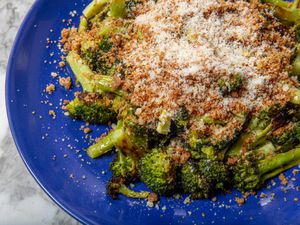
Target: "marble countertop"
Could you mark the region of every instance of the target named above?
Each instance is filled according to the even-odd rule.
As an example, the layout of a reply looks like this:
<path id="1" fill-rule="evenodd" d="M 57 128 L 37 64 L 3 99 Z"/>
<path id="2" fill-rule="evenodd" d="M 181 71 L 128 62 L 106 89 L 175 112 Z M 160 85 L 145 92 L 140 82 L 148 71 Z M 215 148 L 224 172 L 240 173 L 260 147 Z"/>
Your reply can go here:
<path id="1" fill-rule="evenodd" d="M 72 218 L 55 204 L 51 200 L 41 189 L 28 172 L 18 154 L 10 133 L 6 116 L 4 93 L 6 64 L 14 37 L 23 18 L 30 7 L 34 0 L 0 0 L 0 13 L 2 20 L 0 24 L 0 112 L 0 178 L 0 224 L 10 225 L 29 224 L 27 225 L 44 224 L 78 224 L 78 222 Z"/>

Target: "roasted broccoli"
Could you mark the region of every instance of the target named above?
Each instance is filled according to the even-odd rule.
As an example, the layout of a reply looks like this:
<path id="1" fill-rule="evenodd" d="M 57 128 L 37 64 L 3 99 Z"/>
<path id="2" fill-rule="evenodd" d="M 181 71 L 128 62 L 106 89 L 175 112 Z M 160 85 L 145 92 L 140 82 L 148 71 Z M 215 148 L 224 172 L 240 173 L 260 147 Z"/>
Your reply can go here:
<path id="1" fill-rule="evenodd" d="M 228 80 L 220 78 L 217 82 L 221 93 L 225 95 L 231 93 L 229 92 L 237 91 L 242 85 L 242 78 L 240 74 L 235 74 L 231 76 L 230 76 Z"/>
<path id="2" fill-rule="evenodd" d="M 201 160 L 199 161 L 190 161 L 182 166 L 180 173 L 181 182 L 184 192 L 191 194 L 193 198 L 208 198 L 212 196 L 218 192 L 223 192 L 225 191 L 229 181 L 229 174 L 226 166 L 223 162 L 219 161 L 211 160 Z"/>
<path id="3" fill-rule="evenodd" d="M 171 193 L 175 188 L 176 174 L 176 166 L 172 159 L 164 150 L 160 149 L 154 149 L 139 160 L 139 175 L 141 180 L 153 191 L 159 194 L 163 195 L 167 195 Z"/>
<path id="4" fill-rule="evenodd" d="M 126 183 L 124 178 L 122 177 L 112 177 L 107 186 L 107 191 L 110 196 L 114 199 L 116 199 L 120 193 L 128 197 L 133 198 L 146 198 L 149 196 L 150 192 L 146 192 L 144 191 L 138 192 L 134 191 L 128 188 L 125 183 Z"/>
<path id="5" fill-rule="evenodd" d="M 233 178 L 234 184 L 236 188 L 243 192 L 249 190 L 255 190 L 259 188 L 263 185 L 265 181 L 294 166 L 300 164 L 300 148 L 296 146 L 296 148 L 283 153 L 278 153 L 274 152 L 270 148 L 267 152 L 266 149 L 262 148 L 258 151 L 252 151 L 245 156 L 245 157 L 240 159 L 237 163 L 233 165 Z"/>
<path id="6" fill-rule="evenodd" d="M 89 93 L 83 92 L 85 93 L 80 93 L 75 99 L 68 103 L 66 107 L 67 111 L 69 112 L 70 116 L 76 119 L 82 120 L 86 122 L 93 123 L 103 124 L 115 120 L 117 115 L 116 114 L 112 109 L 112 100 L 105 96 L 102 96 L 97 93 Z"/>
<path id="7" fill-rule="evenodd" d="M 98 142 L 88 148 L 87 151 L 88 155 L 93 158 L 96 158 L 110 151 L 113 147 L 117 147 L 121 149 L 125 153 L 131 153 L 137 155 L 135 156 L 140 156 L 144 154 L 147 149 L 147 136 L 144 134 L 138 134 L 131 131 L 130 126 L 126 126 L 126 122 L 119 120 L 116 127 L 112 130 L 105 136 L 101 138 Z"/>
<path id="8" fill-rule="evenodd" d="M 96 74 L 90 69 L 88 65 L 86 65 L 77 53 L 72 51 L 68 53 L 67 60 L 68 62 L 77 79 L 80 83 L 84 91 L 89 92 L 96 92 L 100 93 L 107 92 L 113 92 L 119 95 L 121 95 L 121 91 L 119 90 L 114 90 L 113 85 L 113 76 L 104 75 L 100 75 Z"/>
<path id="9" fill-rule="evenodd" d="M 262 1 L 268 3 L 274 7 L 274 11 L 275 16 L 279 18 L 283 23 L 290 24 L 294 24 L 298 22 L 300 18 L 299 0 L 295 0 L 291 3 L 281 0 L 264 0 Z"/>
<path id="10" fill-rule="evenodd" d="M 127 181 L 133 181 L 137 178 L 138 172 L 137 167 L 138 159 L 133 155 L 129 155 L 125 156 L 120 149 L 117 148 L 117 155 L 114 161 L 111 163 L 110 168 L 113 173 L 113 177 L 122 177 Z"/>

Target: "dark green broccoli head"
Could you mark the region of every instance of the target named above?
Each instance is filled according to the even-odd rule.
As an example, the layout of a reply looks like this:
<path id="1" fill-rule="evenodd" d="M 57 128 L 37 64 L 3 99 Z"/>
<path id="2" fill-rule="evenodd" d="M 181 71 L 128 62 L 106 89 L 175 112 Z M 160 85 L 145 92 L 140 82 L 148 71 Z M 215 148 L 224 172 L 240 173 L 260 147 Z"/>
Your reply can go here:
<path id="1" fill-rule="evenodd" d="M 282 152 L 291 149 L 300 143 L 300 122 L 290 122 L 284 126 L 279 128 L 272 132 L 272 134 L 270 138 L 269 138 L 278 150 Z"/>
<path id="2" fill-rule="evenodd" d="M 120 151 L 122 150 L 117 149 L 118 154 L 117 155 L 114 161 L 111 163 L 110 168 L 112 170 L 114 178 L 115 177 L 122 177 L 127 181 L 131 181 L 136 179 L 138 173 L 137 168 L 137 160 L 133 155 L 129 156 L 130 155 L 126 156 Z"/>
<path id="3" fill-rule="evenodd" d="M 164 195 L 169 194 L 173 190 L 175 186 L 176 172 L 176 167 L 172 159 L 167 153 L 160 149 L 154 149 L 139 160 L 139 171 L 140 179 L 153 191 L 159 194 Z"/>
<path id="4" fill-rule="evenodd" d="M 181 184 L 184 192 L 187 193 L 191 193 L 192 197 L 195 198 L 209 198 L 210 195 L 212 190 L 211 191 L 211 186 L 203 176 L 204 175 L 200 174 L 198 166 L 196 162 L 189 162 L 185 164 L 184 164 L 180 172 Z"/>
<path id="5" fill-rule="evenodd" d="M 87 42 L 82 45 L 81 49 L 81 53 L 80 55 L 81 57 L 89 67 L 91 70 L 102 75 L 111 75 L 113 72 L 113 67 L 114 63 L 111 62 L 111 57 L 108 57 L 108 53 L 112 54 L 110 52 L 113 46 L 108 37 L 103 37 L 101 41 L 99 42 Z"/>
<path id="6" fill-rule="evenodd" d="M 227 168 L 223 163 L 219 161 L 209 160 L 200 160 L 199 162 L 191 161 L 185 164 L 182 168 L 180 173 L 181 181 L 182 186 L 184 191 L 188 193 L 191 193 L 193 198 L 208 198 L 217 193 L 226 189 L 228 183 L 229 175 Z"/>
<path id="7" fill-rule="evenodd" d="M 275 148 L 267 150 L 264 148 L 270 148 L 267 144 L 265 146 L 247 153 L 244 157 L 239 159 L 235 164 L 231 166 L 231 171 L 232 169 L 234 175 L 233 180 L 234 185 L 239 191 L 255 190 L 261 187 L 264 183 L 267 180 L 294 166 L 299 164 L 300 160 L 300 148 L 297 147 L 288 151 L 281 153 L 277 153 Z"/>
<path id="8" fill-rule="evenodd" d="M 258 169 L 255 164 L 256 163 L 249 161 L 251 160 L 241 160 L 237 162 L 237 163 L 234 167 L 233 174 L 233 178 L 235 186 L 239 191 L 244 192 L 249 190 L 253 190 L 257 189 L 260 185 L 261 182 Z"/>
<path id="9" fill-rule="evenodd" d="M 240 74 L 233 74 L 233 75 L 228 78 L 230 79 L 226 79 L 220 78 L 217 83 L 218 83 L 219 88 L 221 92 L 221 93 L 225 95 L 230 93 L 231 92 L 236 91 L 241 88 L 242 84 L 242 78 Z"/>
<path id="10" fill-rule="evenodd" d="M 116 116 L 116 113 L 112 111 L 111 106 L 111 100 L 104 96 L 100 96 L 99 94 L 95 93 L 81 93 L 73 100 L 66 106 L 67 111 L 68 111 L 71 117 L 85 121 L 91 123 L 100 123 L 100 124 L 115 120 Z"/>
<path id="11" fill-rule="evenodd" d="M 201 160 L 198 164 L 200 173 L 207 179 L 209 183 L 213 184 L 213 185 L 216 190 L 220 190 L 223 191 L 226 187 L 228 179 L 228 170 L 224 163 L 220 161 L 214 160 Z"/>
<path id="12" fill-rule="evenodd" d="M 173 120 L 172 118 L 172 125 L 174 125 L 177 131 L 179 131 L 183 129 L 183 128 L 187 126 L 189 118 L 189 114 L 186 108 L 182 107 L 184 108 L 181 108 L 175 116 Z M 171 129 L 172 131 L 172 126 Z"/>

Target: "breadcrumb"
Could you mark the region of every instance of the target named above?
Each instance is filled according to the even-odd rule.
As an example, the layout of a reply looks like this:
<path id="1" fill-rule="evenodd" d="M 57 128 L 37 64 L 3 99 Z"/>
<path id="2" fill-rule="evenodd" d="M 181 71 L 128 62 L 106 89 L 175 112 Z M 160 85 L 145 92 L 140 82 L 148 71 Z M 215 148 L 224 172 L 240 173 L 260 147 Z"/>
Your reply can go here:
<path id="1" fill-rule="evenodd" d="M 55 90 L 55 85 L 54 84 L 51 84 L 47 85 L 45 90 L 48 94 L 52 94 Z"/>
<path id="2" fill-rule="evenodd" d="M 65 88 L 67 90 L 69 90 L 72 86 L 72 82 L 71 77 L 68 77 L 64 78 L 66 77 L 61 77 L 59 80 L 59 84 Z"/>

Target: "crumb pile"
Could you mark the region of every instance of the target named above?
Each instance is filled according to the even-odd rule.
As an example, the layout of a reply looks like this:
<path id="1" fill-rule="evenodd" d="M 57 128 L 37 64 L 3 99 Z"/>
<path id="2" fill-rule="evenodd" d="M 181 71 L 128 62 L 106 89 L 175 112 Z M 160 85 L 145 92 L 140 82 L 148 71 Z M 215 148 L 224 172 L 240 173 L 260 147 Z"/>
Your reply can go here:
<path id="1" fill-rule="evenodd" d="M 122 57 L 128 69 L 123 88 L 129 92 L 131 103 L 137 107 L 136 113 L 141 124 L 155 124 L 162 112 L 166 111 L 173 115 L 182 107 L 186 107 L 191 114 L 197 116 L 207 115 L 214 119 L 225 121 L 229 124 L 223 130 L 230 133 L 239 123 L 233 114 L 236 112 L 255 113 L 266 107 L 279 103 L 283 105 L 290 99 L 291 91 L 290 87 L 295 85 L 293 80 L 288 75 L 290 60 L 293 53 L 294 38 L 291 31 L 281 25 L 267 8 L 259 3 L 249 3 L 244 1 L 192 0 L 160 0 L 156 1 L 146 1 L 137 11 L 138 16 L 134 19 L 133 34 L 131 40 L 126 44 L 122 53 Z M 241 78 L 242 86 L 239 90 L 225 95 L 220 92 L 218 82 L 221 78 L 225 83 L 237 73 Z M 200 130 L 205 128 L 203 123 L 193 121 Z"/>

